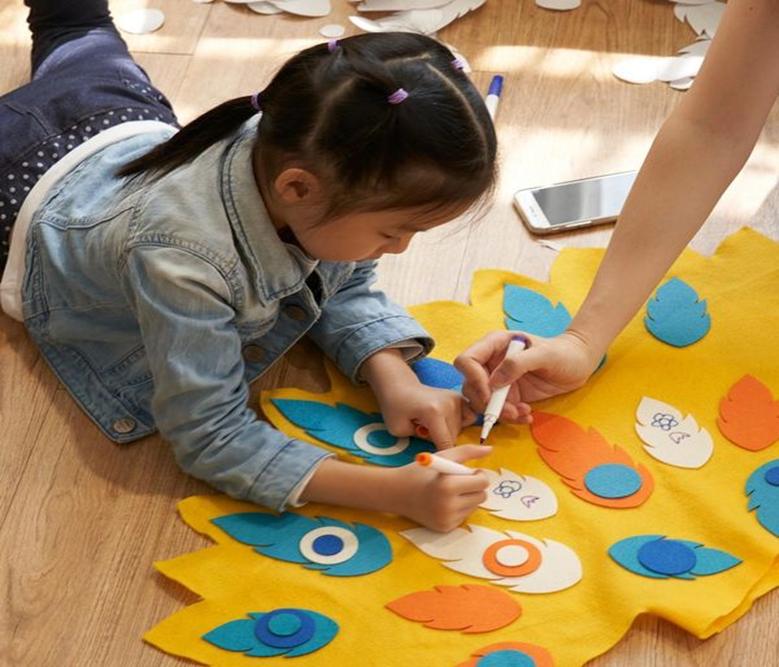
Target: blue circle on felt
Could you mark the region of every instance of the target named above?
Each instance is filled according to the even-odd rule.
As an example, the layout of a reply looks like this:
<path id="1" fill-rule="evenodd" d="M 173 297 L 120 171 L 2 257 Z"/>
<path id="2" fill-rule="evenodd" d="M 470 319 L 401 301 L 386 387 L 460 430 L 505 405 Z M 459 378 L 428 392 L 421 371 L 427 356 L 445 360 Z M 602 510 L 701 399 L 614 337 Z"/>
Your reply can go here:
<path id="1" fill-rule="evenodd" d="M 672 576 L 688 572 L 696 565 L 697 559 L 693 549 L 683 543 L 673 540 L 659 539 L 647 543 L 641 546 L 638 551 L 637 556 L 639 563 L 651 571 L 661 574 Z"/>
<path id="2" fill-rule="evenodd" d="M 257 620 L 254 630 L 255 636 L 265 645 L 275 648 L 292 648 L 307 643 L 315 634 L 315 622 L 311 616 L 300 610 L 292 608 L 281 608 L 265 614 Z M 299 624 L 296 630 L 290 631 L 295 620 Z"/>
<path id="3" fill-rule="evenodd" d="M 765 472 L 764 478 L 767 483 L 772 486 L 779 486 L 779 466 L 774 466 Z"/>
<path id="4" fill-rule="evenodd" d="M 331 556 L 339 553 L 343 548 L 344 544 L 342 539 L 336 535 L 320 535 L 319 537 L 315 538 L 311 545 L 314 552 L 317 554 L 324 556 Z"/>
<path id="5" fill-rule="evenodd" d="M 535 667 L 535 660 L 520 650 L 505 649 L 490 653 L 482 658 L 476 663 L 478 667 Z"/>
<path id="6" fill-rule="evenodd" d="M 378 430 L 368 433 L 366 440 L 375 447 L 382 448 L 388 448 L 393 446 L 397 443 L 398 439 L 386 430 Z"/>
<path id="7" fill-rule="evenodd" d="M 610 498 L 614 499 L 627 497 L 637 492 L 642 487 L 642 480 L 639 474 L 631 467 L 621 464 L 604 464 L 595 467 L 586 473 L 584 480 L 586 488 L 593 494 L 603 498 Z"/>

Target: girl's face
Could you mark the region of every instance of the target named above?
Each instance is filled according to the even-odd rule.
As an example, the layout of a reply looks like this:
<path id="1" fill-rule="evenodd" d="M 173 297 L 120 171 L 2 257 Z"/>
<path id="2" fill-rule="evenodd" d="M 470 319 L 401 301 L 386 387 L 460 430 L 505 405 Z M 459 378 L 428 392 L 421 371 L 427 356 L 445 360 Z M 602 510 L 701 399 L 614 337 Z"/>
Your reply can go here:
<path id="1" fill-rule="evenodd" d="M 282 171 L 274 180 L 271 187 L 263 187 L 263 178 L 256 179 L 272 220 L 278 229 L 289 228 L 302 248 L 313 258 L 328 261 L 358 261 L 378 258 L 385 254 L 397 254 L 405 251 L 415 234 L 448 222 L 465 212 L 468 207 L 447 207 L 437 213 L 420 207 L 414 208 L 349 213 L 330 219 L 322 219 L 327 209 L 327 196 L 319 179 L 310 172 L 300 168 L 292 167 Z"/>
<path id="2" fill-rule="evenodd" d="M 389 211 L 352 213 L 314 225 L 295 225 L 293 221 L 290 226 L 302 248 L 312 257 L 327 261 L 356 261 L 376 259 L 385 254 L 398 254 L 404 252 L 416 233 L 426 231 L 451 220 L 454 216 L 449 211 L 447 216 L 431 214 L 420 215 L 418 210 L 406 209 Z"/>

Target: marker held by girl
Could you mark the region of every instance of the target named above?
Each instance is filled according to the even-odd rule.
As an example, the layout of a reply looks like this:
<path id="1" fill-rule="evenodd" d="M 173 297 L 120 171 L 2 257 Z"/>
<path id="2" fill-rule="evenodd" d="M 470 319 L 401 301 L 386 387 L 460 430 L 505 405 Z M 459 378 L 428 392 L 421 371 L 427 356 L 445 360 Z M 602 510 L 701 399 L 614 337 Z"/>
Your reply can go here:
<path id="1" fill-rule="evenodd" d="M 422 452 L 416 455 L 415 460 L 417 464 L 423 467 L 427 467 L 440 473 L 458 475 L 469 475 L 473 474 L 477 471 L 460 463 L 436 455 L 428 452 Z"/>

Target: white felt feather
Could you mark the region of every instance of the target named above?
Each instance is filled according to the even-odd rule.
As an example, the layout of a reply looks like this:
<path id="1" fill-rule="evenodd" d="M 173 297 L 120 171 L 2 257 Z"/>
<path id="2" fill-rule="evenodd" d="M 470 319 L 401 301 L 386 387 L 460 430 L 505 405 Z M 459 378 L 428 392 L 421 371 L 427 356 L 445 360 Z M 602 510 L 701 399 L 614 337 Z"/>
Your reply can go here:
<path id="1" fill-rule="evenodd" d="M 540 540 L 524 534 L 512 531 L 501 532 L 471 524 L 467 528 L 459 528 L 445 534 L 422 528 L 401 531 L 401 535 L 410 541 L 426 554 L 447 562 L 442 563 L 448 568 L 467 575 L 490 580 L 494 584 L 510 587 L 513 591 L 525 593 L 547 593 L 562 590 L 576 584 L 582 577 L 582 564 L 576 553 L 564 544 L 551 540 Z M 539 551 L 541 555 L 540 565 L 527 575 L 513 577 L 497 575 L 485 566 L 484 552 L 496 543 L 507 540 L 517 540 L 527 543 Z M 521 550 L 520 546 L 508 545 L 502 548 L 508 550 Z"/>
<path id="2" fill-rule="evenodd" d="M 426 9 L 416 9 L 399 12 L 386 17 L 375 20 L 370 20 L 360 16 L 350 16 L 350 21 L 359 28 L 368 32 L 380 32 L 393 31 L 414 32 L 426 34 L 433 34 L 458 18 L 482 6 L 486 0 L 454 0 L 438 8 Z"/>
<path id="3" fill-rule="evenodd" d="M 556 515 L 558 508 L 557 499 L 552 489 L 545 483 L 534 477 L 518 475 L 510 470 L 502 469 L 498 472 L 484 468 L 482 472 L 489 478 L 489 485 L 487 489 L 487 500 L 479 506 L 488 510 L 496 516 L 504 519 L 520 521 L 530 521 L 542 519 Z"/>
<path id="4" fill-rule="evenodd" d="M 645 444 L 644 448 L 649 455 L 662 462 L 682 468 L 699 468 L 707 462 L 713 453 L 713 440 L 707 430 L 699 426 L 692 415 L 682 416 L 682 413 L 670 405 L 648 397 L 643 397 L 636 412 L 637 422 L 635 426 L 638 435 Z"/>

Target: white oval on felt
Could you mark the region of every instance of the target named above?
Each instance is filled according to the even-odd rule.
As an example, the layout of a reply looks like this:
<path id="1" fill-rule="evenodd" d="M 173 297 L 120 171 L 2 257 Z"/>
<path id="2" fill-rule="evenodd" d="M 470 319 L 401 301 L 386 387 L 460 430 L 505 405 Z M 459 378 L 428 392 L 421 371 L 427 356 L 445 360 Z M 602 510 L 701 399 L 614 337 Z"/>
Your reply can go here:
<path id="1" fill-rule="evenodd" d="M 324 526 L 310 531 L 303 536 L 299 543 L 299 550 L 302 556 L 315 563 L 327 565 L 332 565 L 341 563 L 347 561 L 357 553 L 359 546 L 359 542 L 356 536 L 352 531 L 336 526 Z M 341 549 L 338 553 L 330 555 L 319 554 L 314 550 L 313 545 L 314 541 L 319 537 L 331 535 L 336 536 L 342 540 L 343 544 Z"/>
<path id="2" fill-rule="evenodd" d="M 410 439 L 406 437 L 398 437 L 395 444 L 388 447 L 379 447 L 374 445 L 369 442 L 368 437 L 371 433 L 378 431 L 386 431 L 386 425 L 380 422 L 364 425 L 356 430 L 353 436 L 354 444 L 362 450 L 370 454 L 382 456 L 388 456 L 402 452 L 410 446 Z"/>
<path id="3" fill-rule="evenodd" d="M 508 545 L 501 548 L 494 554 L 497 562 L 506 567 L 517 567 L 526 563 L 529 557 L 529 553 L 527 549 L 519 545 Z"/>
<path id="4" fill-rule="evenodd" d="M 133 34 L 146 34 L 157 30 L 165 23 L 165 16 L 163 12 L 157 9 L 139 9 L 128 12 L 117 17 L 116 24 L 122 31 Z"/>

